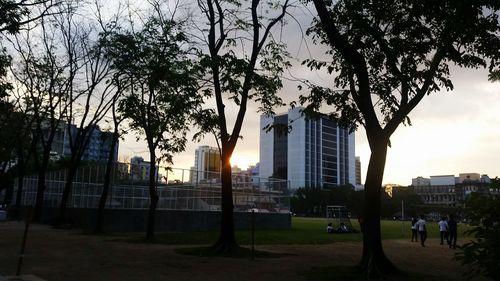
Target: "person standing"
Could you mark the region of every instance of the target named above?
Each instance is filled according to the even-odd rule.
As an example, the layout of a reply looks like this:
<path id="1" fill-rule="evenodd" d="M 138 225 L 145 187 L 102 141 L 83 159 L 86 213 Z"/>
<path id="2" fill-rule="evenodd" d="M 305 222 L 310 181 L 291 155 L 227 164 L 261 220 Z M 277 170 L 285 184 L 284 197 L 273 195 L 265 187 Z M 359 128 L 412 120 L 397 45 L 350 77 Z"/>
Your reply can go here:
<path id="1" fill-rule="evenodd" d="M 358 222 L 360 229 L 361 232 L 364 232 L 364 220 L 362 215 L 359 215 L 358 218 Z"/>
<path id="2" fill-rule="evenodd" d="M 448 223 L 446 219 L 446 217 L 442 217 L 440 221 L 438 222 L 440 234 L 440 245 L 443 245 L 443 241 L 448 241 Z"/>
<path id="3" fill-rule="evenodd" d="M 449 248 L 453 248 L 454 249 L 456 248 L 457 236 L 457 223 L 455 219 L 454 215 L 450 215 L 450 218 L 448 222 L 448 227 L 449 231 L 448 236 L 448 242 Z"/>
<path id="4" fill-rule="evenodd" d="M 420 235 L 420 238 L 422 247 L 425 247 L 425 243 L 427 236 L 426 223 L 425 216 L 423 215 L 421 215 L 419 220 L 417 221 L 418 231 Z"/>
<path id="5" fill-rule="evenodd" d="M 412 236 L 411 241 L 414 242 L 418 242 L 418 227 L 417 222 L 418 220 L 414 217 L 412 217 L 411 226 Z"/>

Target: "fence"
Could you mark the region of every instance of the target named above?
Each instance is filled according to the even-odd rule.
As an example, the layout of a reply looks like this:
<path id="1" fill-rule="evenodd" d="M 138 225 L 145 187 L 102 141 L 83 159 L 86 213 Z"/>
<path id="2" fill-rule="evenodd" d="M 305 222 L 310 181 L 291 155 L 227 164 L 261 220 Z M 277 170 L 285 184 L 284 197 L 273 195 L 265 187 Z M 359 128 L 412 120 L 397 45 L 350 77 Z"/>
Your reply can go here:
<path id="1" fill-rule="evenodd" d="M 159 196 L 158 209 L 173 210 L 220 210 L 220 194 L 221 190 L 220 177 L 216 177 L 214 172 L 207 177 L 207 172 L 201 172 L 182 169 L 170 169 L 163 175 L 157 172 L 157 179 L 156 189 Z M 290 199 L 287 181 L 262 179 L 243 174 L 234 173 L 233 178 L 233 202 L 235 211 L 248 211 L 253 209 L 258 212 L 281 213 L 288 213 L 290 208 Z M 150 203 L 147 171 L 141 171 L 140 177 L 130 173 L 134 167 L 127 167 L 119 162 L 113 169 L 109 194 L 106 203 L 106 208 L 119 209 L 147 209 Z M 97 208 L 102 191 L 104 179 L 104 166 L 87 166 L 79 169 L 73 183 L 67 207 L 78 208 Z M 64 186 L 66 182 L 66 171 L 56 171 L 46 174 L 46 189 L 44 195 L 44 207 L 59 207 Z M 22 197 L 22 202 L 24 206 L 34 205 L 37 191 L 38 179 L 36 175 L 24 178 Z"/>

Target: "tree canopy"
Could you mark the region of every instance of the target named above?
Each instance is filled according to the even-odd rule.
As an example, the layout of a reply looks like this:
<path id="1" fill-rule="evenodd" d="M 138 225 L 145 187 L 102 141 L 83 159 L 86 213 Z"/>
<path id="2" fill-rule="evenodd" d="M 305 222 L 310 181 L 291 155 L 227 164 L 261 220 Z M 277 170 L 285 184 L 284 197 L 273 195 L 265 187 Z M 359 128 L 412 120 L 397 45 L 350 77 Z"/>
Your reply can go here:
<path id="1" fill-rule="evenodd" d="M 352 128 L 361 125 L 365 130 L 371 152 L 365 183 L 365 204 L 364 208 L 365 224 L 363 256 L 360 266 L 368 271 L 368 276 L 373 277 L 393 273 L 396 269 L 386 257 L 381 243 L 380 226 L 380 195 L 390 137 L 401 124 L 411 124 L 408 115 L 426 95 L 443 90 L 453 90 L 453 85 L 450 75 L 450 66 L 471 68 L 488 67 L 491 73 L 498 71 L 500 54 L 499 19 L 500 2 L 492 0 L 480 1 L 469 0 L 419 1 L 401 0 L 379 1 L 346 0 L 334 1 L 312 0 L 318 15 L 308 32 L 316 42 L 329 46 L 326 56 L 331 59 L 324 61 L 311 59 L 304 62 L 312 69 L 324 68 L 334 76 L 328 88 L 310 84 L 311 93 L 301 97 L 301 102 L 308 103 L 308 110 L 317 111 L 324 105 L 332 105 L 331 117 Z"/>
<path id="2" fill-rule="evenodd" d="M 215 99 L 216 108 L 205 108 L 202 113 L 205 117 L 199 119 L 205 123 L 200 126 L 203 132 L 214 133 L 219 147 L 222 165 L 221 178 L 221 207 L 222 211 L 220 236 L 212 248 L 217 252 L 231 252 L 237 248 L 234 230 L 231 168 L 230 159 L 238 141 L 245 117 L 249 101 L 253 100 L 259 103 L 259 110 L 269 114 L 273 113 L 274 106 L 283 104 L 276 92 L 283 87 L 280 76 L 288 65 L 287 56 L 285 46 L 273 37 L 272 30 L 281 24 L 290 2 L 252 0 L 248 2 L 240 1 L 204 0 L 198 2 L 198 7 L 203 17 L 202 42 L 201 66 L 205 69 L 207 83 L 203 90 L 206 96 Z M 232 118 L 225 104 L 234 104 L 237 112 Z"/>
<path id="3" fill-rule="evenodd" d="M 128 121 L 131 128 L 143 135 L 148 147 L 150 159 L 149 191 L 151 200 L 148 219 L 148 227 L 146 237 L 150 240 L 154 238 L 154 215 L 158 198 L 156 187 L 158 169 L 156 164 L 163 160 L 170 165 L 173 160 L 173 155 L 184 150 L 191 116 L 202 100 L 198 93 L 197 72 L 188 56 L 188 52 L 183 45 L 188 43 L 188 39 L 181 29 L 182 23 L 159 16 L 154 16 L 147 19 L 139 31 L 118 29 L 101 35 L 101 40 L 106 49 L 115 73 L 112 81 L 124 90 L 124 97 L 119 104 L 119 110 Z"/>

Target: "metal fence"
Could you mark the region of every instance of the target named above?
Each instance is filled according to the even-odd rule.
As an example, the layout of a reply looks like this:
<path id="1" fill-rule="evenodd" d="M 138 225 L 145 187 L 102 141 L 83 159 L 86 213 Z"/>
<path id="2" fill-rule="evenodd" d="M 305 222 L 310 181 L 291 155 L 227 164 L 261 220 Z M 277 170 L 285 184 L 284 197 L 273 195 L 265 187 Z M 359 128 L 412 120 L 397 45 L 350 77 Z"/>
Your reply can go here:
<path id="1" fill-rule="evenodd" d="M 171 169 L 163 175 L 158 172 L 156 189 L 159 196 L 158 209 L 182 210 L 220 210 L 220 195 L 221 189 L 220 178 L 213 175 L 204 178 L 198 175 L 196 181 L 192 182 L 192 171 L 183 169 Z M 247 211 L 254 210 L 259 212 L 282 213 L 288 213 L 290 209 L 290 202 L 289 185 L 287 181 L 263 179 L 235 173 L 233 177 L 233 202 L 235 211 Z M 148 181 L 143 178 L 131 176 L 130 172 L 126 173 L 123 164 L 119 163 L 113 170 L 110 189 L 105 208 L 124 209 L 148 209 L 150 202 Z M 104 179 L 104 166 L 90 166 L 79 169 L 71 190 L 68 207 L 79 208 L 97 208 L 102 191 Z M 59 207 L 66 179 L 66 171 L 57 171 L 46 174 L 46 189 L 44 193 L 44 207 Z M 24 206 L 34 205 L 37 191 L 38 176 L 29 176 L 24 179 L 22 197 L 22 202 Z"/>

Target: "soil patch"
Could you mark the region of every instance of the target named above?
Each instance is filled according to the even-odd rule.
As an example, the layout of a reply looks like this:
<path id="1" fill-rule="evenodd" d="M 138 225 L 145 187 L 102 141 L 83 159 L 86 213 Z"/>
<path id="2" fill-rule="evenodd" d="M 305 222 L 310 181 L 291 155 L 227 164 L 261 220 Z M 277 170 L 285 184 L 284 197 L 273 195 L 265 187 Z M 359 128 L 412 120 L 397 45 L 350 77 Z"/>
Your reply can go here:
<path id="1" fill-rule="evenodd" d="M 115 281 L 129 281 L 142 280 L 155 281 L 174 280 L 178 281 L 189 280 L 251 281 L 262 280 L 282 281 L 311 280 L 311 275 L 305 273 L 324 268 L 353 266 L 360 260 L 362 244 L 358 242 L 341 242 L 324 245 L 268 245 L 255 247 L 260 251 L 275 253 L 280 257 L 251 259 L 219 257 L 196 256 L 177 253 L 175 249 L 190 247 L 189 245 L 165 245 L 150 243 L 130 243 L 116 237 L 84 235 L 81 230 L 71 230 L 53 229 L 48 226 L 33 224 L 30 228 L 22 273 L 36 275 L 48 281 L 85 281 L 92 280 Z M 462 267 L 458 262 L 452 259 L 455 251 L 441 244 L 435 239 L 429 239 L 425 248 L 406 240 L 384 240 L 384 247 L 388 256 L 401 270 L 415 272 L 435 276 L 437 280 L 463 280 L 462 274 L 467 268 Z M 24 224 L 20 222 L 1 222 L 0 227 L 0 275 L 14 275 L 16 270 L 18 255 L 21 244 Z"/>

